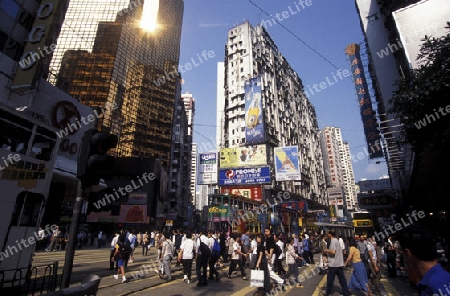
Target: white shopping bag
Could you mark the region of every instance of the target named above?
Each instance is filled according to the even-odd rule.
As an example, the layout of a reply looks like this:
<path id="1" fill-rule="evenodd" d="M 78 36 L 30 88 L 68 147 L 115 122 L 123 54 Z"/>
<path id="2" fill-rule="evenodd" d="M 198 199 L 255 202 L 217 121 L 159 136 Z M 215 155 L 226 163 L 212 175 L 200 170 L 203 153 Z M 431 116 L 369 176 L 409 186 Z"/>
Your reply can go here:
<path id="1" fill-rule="evenodd" d="M 255 270 L 251 270 L 250 285 L 252 287 L 263 287 L 264 285 L 264 270 L 261 270 L 257 269 Z"/>

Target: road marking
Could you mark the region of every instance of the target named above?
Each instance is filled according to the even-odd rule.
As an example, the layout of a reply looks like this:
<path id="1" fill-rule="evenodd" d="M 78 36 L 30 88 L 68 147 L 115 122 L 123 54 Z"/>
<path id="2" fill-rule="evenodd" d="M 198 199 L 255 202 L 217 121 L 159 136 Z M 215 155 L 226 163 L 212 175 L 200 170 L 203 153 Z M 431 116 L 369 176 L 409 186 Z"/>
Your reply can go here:
<path id="1" fill-rule="evenodd" d="M 312 295 L 313 296 L 319 296 L 321 292 L 322 288 L 326 283 L 326 281 L 327 277 L 325 275 L 319 283 L 316 289 Z"/>

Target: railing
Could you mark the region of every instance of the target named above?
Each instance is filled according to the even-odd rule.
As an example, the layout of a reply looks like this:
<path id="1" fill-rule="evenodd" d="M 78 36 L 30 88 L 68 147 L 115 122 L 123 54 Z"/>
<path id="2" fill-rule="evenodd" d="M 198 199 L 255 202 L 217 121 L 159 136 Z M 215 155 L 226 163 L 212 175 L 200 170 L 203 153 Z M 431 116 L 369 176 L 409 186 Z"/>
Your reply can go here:
<path id="1" fill-rule="evenodd" d="M 58 286 L 58 261 L 55 261 L 51 264 L 32 266 L 27 268 L 23 268 L 0 271 L 0 290 L 6 294 L 4 295 L 40 295 L 55 291 Z M 59 281 L 61 285 L 61 277 Z M 24 276 L 24 271 L 27 274 Z"/>

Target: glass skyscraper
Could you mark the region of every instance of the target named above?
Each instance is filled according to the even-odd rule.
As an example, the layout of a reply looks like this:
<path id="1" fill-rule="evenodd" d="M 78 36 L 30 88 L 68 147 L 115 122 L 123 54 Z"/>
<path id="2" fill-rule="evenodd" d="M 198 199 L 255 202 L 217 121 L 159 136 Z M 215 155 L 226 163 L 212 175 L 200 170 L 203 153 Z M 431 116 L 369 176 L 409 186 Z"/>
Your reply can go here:
<path id="1" fill-rule="evenodd" d="M 182 0 L 169 0 L 159 1 L 155 0 L 117 1 L 100 1 L 72 0 L 70 4 L 58 41 L 58 46 L 51 64 L 51 75 L 49 79 L 57 86 L 87 105 L 103 107 L 107 104 L 118 107 L 114 110 L 106 113 L 99 123 L 100 130 L 119 134 L 119 144 L 116 152 L 119 157 L 157 157 L 167 164 L 170 157 L 171 132 L 178 75 L 173 69 L 178 67 L 180 48 L 181 32 L 184 4 Z M 152 32 L 141 28 L 141 20 L 148 20 L 147 7 L 157 9 L 156 29 Z"/>

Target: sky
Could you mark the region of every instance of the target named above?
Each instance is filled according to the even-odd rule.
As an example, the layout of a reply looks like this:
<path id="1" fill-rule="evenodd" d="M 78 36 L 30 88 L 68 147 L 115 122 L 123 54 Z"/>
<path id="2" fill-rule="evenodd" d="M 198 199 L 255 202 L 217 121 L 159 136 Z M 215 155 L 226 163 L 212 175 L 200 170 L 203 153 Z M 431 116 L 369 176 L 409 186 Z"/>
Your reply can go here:
<path id="1" fill-rule="evenodd" d="M 351 69 L 344 51 L 347 45 L 354 43 L 362 44 L 364 39 L 354 1 L 350 0 L 341 1 L 319 0 L 234 0 L 222 1 L 200 0 L 185 0 L 181 45 L 180 65 L 196 60 L 196 66 L 182 74 L 183 82 L 182 91 L 193 94 L 196 106 L 194 122 L 194 140 L 202 153 L 202 147 L 208 147 L 215 142 L 216 126 L 216 113 L 217 63 L 225 60 L 225 47 L 228 31 L 247 20 L 253 27 L 265 21 L 267 31 L 283 55 L 302 80 L 305 90 L 312 89 L 307 96 L 316 109 L 320 129 L 326 126 L 340 127 L 343 140 L 349 142 L 356 182 L 362 179 L 377 179 L 388 173 L 383 159 L 370 160 L 365 153 L 366 144 L 353 81 L 349 78 L 337 76 L 337 69 Z M 258 6 L 274 18 L 279 20 L 279 24 L 269 25 L 270 18 L 251 2 Z M 313 84 L 327 83 L 326 88 L 316 92 L 313 88 Z M 200 64 L 199 59 L 204 51 L 210 53 L 203 56 Z"/>

